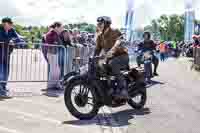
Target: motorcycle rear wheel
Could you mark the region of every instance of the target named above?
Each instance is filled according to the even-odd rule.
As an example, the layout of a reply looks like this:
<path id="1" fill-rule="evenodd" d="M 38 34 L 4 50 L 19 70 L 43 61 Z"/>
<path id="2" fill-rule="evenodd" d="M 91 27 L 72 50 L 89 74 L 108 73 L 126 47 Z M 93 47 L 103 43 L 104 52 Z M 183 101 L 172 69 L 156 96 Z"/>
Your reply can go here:
<path id="1" fill-rule="evenodd" d="M 128 103 L 132 108 L 137 109 L 138 109 L 138 110 L 143 108 L 145 106 L 147 98 L 147 94 L 146 89 L 145 90 L 141 90 L 134 96 L 136 97 L 133 97 L 133 98 L 128 100 Z M 136 101 L 133 99 L 137 97 L 138 96 L 140 96 L 140 100 L 138 101 Z"/>
<path id="2" fill-rule="evenodd" d="M 93 88 L 89 85 L 84 82 L 86 81 L 80 80 L 76 80 L 76 81 L 72 83 L 67 87 L 69 88 L 65 88 L 64 98 L 65 104 L 67 108 L 72 115 L 78 119 L 83 120 L 89 120 L 93 118 L 98 114 L 99 108 L 97 100 L 97 95 L 94 89 L 95 88 Z M 79 86 L 77 85 L 81 85 L 88 89 L 90 91 L 93 98 L 92 100 L 93 104 L 93 107 L 90 112 L 86 113 L 83 113 L 81 112 L 77 109 L 76 108 L 73 104 L 72 97 L 71 99 L 74 87 Z M 79 105 L 78 104 L 77 102 L 77 106 L 82 106 L 84 106 L 84 102 L 80 102 Z M 78 96 L 73 99 L 76 101 L 77 101 L 81 99 L 81 97 L 78 97 Z M 82 98 L 85 98 L 85 96 L 82 96 Z"/>

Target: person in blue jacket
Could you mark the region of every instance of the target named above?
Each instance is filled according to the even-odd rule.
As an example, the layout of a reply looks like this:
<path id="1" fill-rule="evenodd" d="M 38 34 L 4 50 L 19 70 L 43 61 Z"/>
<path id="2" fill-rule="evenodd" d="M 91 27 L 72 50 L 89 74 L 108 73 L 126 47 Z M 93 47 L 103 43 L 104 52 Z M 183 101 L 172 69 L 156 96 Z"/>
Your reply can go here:
<path id="1" fill-rule="evenodd" d="M 0 26 L 0 82 L 0 96 L 6 96 L 7 98 L 7 91 L 6 87 L 9 74 L 10 60 L 10 56 L 13 50 L 14 46 L 14 44 L 16 44 L 22 41 L 22 40 L 19 35 L 15 30 L 13 27 L 13 23 L 11 18 L 10 18 L 7 17 L 2 19 L 2 24 Z"/>

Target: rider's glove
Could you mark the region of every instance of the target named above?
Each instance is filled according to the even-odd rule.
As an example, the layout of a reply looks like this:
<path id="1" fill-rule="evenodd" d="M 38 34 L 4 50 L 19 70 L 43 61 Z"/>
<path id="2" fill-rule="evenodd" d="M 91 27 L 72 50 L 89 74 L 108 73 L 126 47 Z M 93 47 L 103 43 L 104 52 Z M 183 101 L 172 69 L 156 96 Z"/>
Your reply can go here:
<path id="1" fill-rule="evenodd" d="M 10 46 L 14 46 L 15 45 L 13 40 L 10 40 L 9 43 Z"/>
<path id="2" fill-rule="evenodd" d="M 113 54 L 112 51 L 110 51 L 106 54 L 105 59 L 106 64 L 108 64 L 109 60 L 111 60 L 113 58 Z"/>

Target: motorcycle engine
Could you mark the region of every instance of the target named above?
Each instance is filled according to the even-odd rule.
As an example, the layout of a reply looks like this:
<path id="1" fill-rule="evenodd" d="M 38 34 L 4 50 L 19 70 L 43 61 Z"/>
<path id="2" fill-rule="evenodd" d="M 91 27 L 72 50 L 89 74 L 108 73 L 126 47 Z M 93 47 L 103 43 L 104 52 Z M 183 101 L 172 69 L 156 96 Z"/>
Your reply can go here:
<path id="1" fill-rule="evenodd" d="M 144 74 L 144 70 L 138 70 L 134 68 L 133 68 L 129 71 L 128 76 L 129 80 L 132 82 L 144 82 L 145 81 Z"/>

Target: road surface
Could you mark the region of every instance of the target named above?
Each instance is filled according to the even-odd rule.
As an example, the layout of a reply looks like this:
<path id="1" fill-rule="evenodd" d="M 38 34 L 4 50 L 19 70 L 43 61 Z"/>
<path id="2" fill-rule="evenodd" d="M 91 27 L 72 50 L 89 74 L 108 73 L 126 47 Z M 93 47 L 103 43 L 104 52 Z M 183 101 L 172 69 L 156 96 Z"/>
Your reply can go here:
<path id="1" fill-rule="evenodd" d="M 71 116 L 65 107 L 63 99 L 62 92 L 58 93 L 61 95 L 54 95 L 54 92 L 49 92 L 41 91 L 44 87 L 43 85 L 34 83 L 30 84 L 24 84 L 20 83 L 16 84 L 10 84 L 11 95 L 12 94 L 16 96 L 11 99 L 0 99 L 0 133 L 67 133 L 91 133 L 89 132 L 96 133 L 200 133 L 200 89 L 200 73 L 195 72 L 190 70 L 190 61 L 187 59 L 181 58 L 183 59 L 170 59 L 164 63 L 160 63 L 159 72 L 160 76 L 153 79 L 154 80 L 154 84 L 148 88 L 148 100 L 144 109 L 139 111 L 131 109 L 128 105 L 118 108 L 113 109 L 104 107 L 101 111 L 99 116 L 93 120 L 89 121 L 81 121 L 77 120 Z M 24 89 L 14 89 L 21 84 Z"/>

